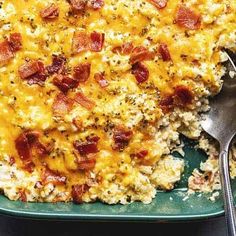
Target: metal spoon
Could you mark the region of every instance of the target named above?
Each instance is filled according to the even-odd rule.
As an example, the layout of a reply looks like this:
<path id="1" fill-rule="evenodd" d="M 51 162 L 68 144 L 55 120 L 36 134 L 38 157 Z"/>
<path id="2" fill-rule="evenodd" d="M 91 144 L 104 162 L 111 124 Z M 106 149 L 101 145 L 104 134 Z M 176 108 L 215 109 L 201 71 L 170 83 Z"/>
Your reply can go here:
<path id="1" fill-rule="evenodd" d="M 228 60 L 226 63 L 227 74 L 224 77 L 224 81 L 223 85 L 222 90 L 219 94 L 210 100 L 210 105 L 211 109 L 205 116 L 201 124 L 204 130 L 214 138 L 219 141 L 220 145 L 220 150 L 219 161 L 221 184 L 223 193 L 225 214 L 226 221 L 228 233 L 229 236 L 236 236 L 236 218 L 234 204 L 230 181 L 229 166 L 229 160 L 228 155 L 229 147 L 236 132 L 236 78 L 231 78 L 229 75 L 229 71 L 233 71 L 236 72 L 236 68 L 232 60 L 228 54 Z"/>

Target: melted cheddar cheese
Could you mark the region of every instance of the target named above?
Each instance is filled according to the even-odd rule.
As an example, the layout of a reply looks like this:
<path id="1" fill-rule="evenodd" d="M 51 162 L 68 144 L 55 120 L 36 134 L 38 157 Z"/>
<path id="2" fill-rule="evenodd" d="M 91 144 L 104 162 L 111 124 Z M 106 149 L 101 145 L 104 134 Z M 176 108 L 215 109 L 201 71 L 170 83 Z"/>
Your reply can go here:
<path id="1" fill-rule="evenodd" d="M 154 198 L 157 188 L 170 190 L 181 177 L 184 167 L 184 161 L 173 157 L 170 152 L 180 144 L 179 133 L 183 134 L 190 138 L 198 139 L 200 135 L 199 113 L 207 109 L 207 97 L 219 92 L 224 69 L 220 63 L 224 57 L 223 48 L 235 50 L 236 2 L 227 0 L 219 1 L 215 0 L 187 1 L 169 0 L 164 8 L 158 9 L 152 0 L 105 0 L 102 6 L 95 10 L 89 7 L 77 12 L 73 10 L 73 1 L 59 0 L 2 0 L 0 4 L 0 41 L 2 42 L 13 33 L 20 33 L 22 38 L 22 48 L 14 53 L 14 57 L 0 66 L 0 187 L 10 199 L 19 199 L 27 201 L 83 201 L 90 202 L 98 199 L 110 204 L 137 201 L 148 203 Z M 90 64 L 89 77 L 64 94 L 54 82 L 56 74 L 50 74 L 42 84 L 29 84 L 28 79 L 22 79 L 19 73 L 19 67 L 31 61 L 41 61 L 46 68 L 51 65 L 54 55 L 66 58 L 66 73 L 71 77 L 76 66 L 86 63 Z M 30 170 L 26 168 L 27 162 L 18 152 L 16 141 L 25 132 L 38 132 L 37 142 L 51 149 L 41 156 L 38 150 L 30 150 L 30 162 L 33 166 Z M 76 32 L 83 32 L 85 36 L 96 32 L 100 35 L 104 34 L 104 42 L 101 50 L 83 50 L 79 52 L 73 52 L 72 47 Z M 61 115 L 54 114 L 55 102 L 60 94 L 67 99 L 72 99 L 81 92 L 86 99 L 93 104 L 91 109 L 76 102 Z M 114 51 L 126 43 L 132 43 L 133 47 L 144 47 L 151 53 L 152 57 L 133 64 L 129 61 L 132 53 L 123 53 Z M 181 25 L 176 18 L 181 6 L 190 9 L 191 13 L 199 16 L 200 26 L 193 29 Z M 52 19 L 45 19 L 40 12 L 51 5 L 57 6 L 58 15 Z M 140 63 L 145 69 L 141 73 L 148 72 L 144 82 L 138 82 L 136 72 L 140 73 Z M 101 86 L 95 78 L 95 73 L 101 73 L 105 80 L 106 86 Z M 88 154 L 80 145 L 89 143 L 97 147 Z M 160 45 L 166 45 L 170 58 L 165 61 L 166 51 L 161 52 Z M 178 99 L 175 105 L 165 99 Z M 26 135 L 26 144 L 30 146 L 30 138 Z M 88 141 L 92 137 L 98 137 L 99 141 Z M 94 167 L 86 167 L 95 161 Z M 45 170 L 51 174 L 45 177 Z M 15 173 L 12 180 L 9 173 Z M 81 167 L 81 159 L 85 166 Z"/>

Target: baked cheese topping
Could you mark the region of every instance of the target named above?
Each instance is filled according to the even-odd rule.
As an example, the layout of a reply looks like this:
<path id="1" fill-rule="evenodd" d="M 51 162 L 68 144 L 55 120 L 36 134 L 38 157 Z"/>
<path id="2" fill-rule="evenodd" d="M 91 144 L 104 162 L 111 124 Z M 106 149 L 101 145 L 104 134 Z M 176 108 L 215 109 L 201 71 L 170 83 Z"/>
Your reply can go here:
<path id="1" fill-rule="evenodd" d="M 221 63 L 224 58 L 223 47 L 235 51 L 236 27 L 236 1 L 204 0 L 200 1 L 156 0 L 51 0 L 5 0 L 0 2 L 0 110 L 0 188 L 10 199 L 28 201 L 73 201 L 77 203 L 99 200 L 110 204 L 137 201 L 148 203 L 155 197 L 157 187 L 169 191 L 181 177 L 184 167 L 184 161 L 171 156 L 171 151 L 180 145 L 179 134 L 183 134 L 190 138 L 198 139 L 200 136 L 199 113 L 207 109 L 207 97 L 218 93 L 221 86 L 221 77 L 225 73 Z"/>

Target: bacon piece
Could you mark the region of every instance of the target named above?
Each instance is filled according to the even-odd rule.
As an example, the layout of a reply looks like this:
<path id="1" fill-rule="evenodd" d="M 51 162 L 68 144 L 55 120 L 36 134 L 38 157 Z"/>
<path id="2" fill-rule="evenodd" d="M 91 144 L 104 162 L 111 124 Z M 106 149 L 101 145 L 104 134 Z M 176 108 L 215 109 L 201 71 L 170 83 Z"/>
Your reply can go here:
<path id="1" fill-rule="evenodd" d="M 59 10 L 58 6 L 56 6 L 53 2 L 51 5 L 47 7 L 40 11 L 40 15 L 43 19 L 47 19 L 48 20 L 57 18 L 59 15 Z"/>
<path id="2" fill-rule="evenodd" d="M 42 173 L 42 184 L 45 185 L 49 183 L 51 183 L 55 185 L 62 185 L 66 183 L 66 179 L 68 179 L 64 176 L 59 175 L 61 174 L 55 173 L 56 172 L 49 170 L 47 167 Z"/>
<path id="3" fill-rule="evenodd" d="M 132 75 L 133 73 L 138 83 L 142 83 L 148 80 L 149 76 L 149 72 L 147 68 L 146 69 L 145 65 L 139 62 L 135 63 L 132 67 Z"/>
<path id="4" fill-rule="evenodd" d="M 165 61 L 169 61 L 171 60 L 171 56 L 169 51 L 167 45 L 163 43 L 162 42 L 159 46 L 159 52 L 164 62 Z"/>
<path id="5" fill-rule="evenodd" d="M 136 153 L 136 157 L 137 157 L 141 159 L 148 155 L 148 150 L 142 150 Z"/>
<path id="6" fill-rule="evenodd" d="M 130 57 L 130 62 L 132 65 L 138 62 L 140 62 L 146 60 L 152 60 L 155 56 L 155 54 L 154 53 L 149 51 L 149 50 L 142 46 L 139 46 L 134 48 Z"/>
<path id="7" fill-rule="evenodd" d="M 72 43 L 72 54 L 76 54 L 90 49 L 90 37 L 84 32 L 75 32 L 73 36 Z"/>
<path id="8" fill-rule="evenodd" d="M 87 2 L 86 0 L 71 0 L 69 1 L 72 9 L 72 11 L 77 12 L 81 12 L 85 10 Z"/>
<path id="9" fill-rule="evenodd" d="M 27 133 L 23 132 L 23 133 L 19 135 L 15 141 L 15 147 L 21 160 L 29 160 L 31 157 L 31 149 L 29 141 L 29 137 L 27 137 Z"/>
<path id="10" fill-rule="evenodd" d="M 0 65 L 4 65 L 11 59 L 15 56 L 14 55 L 12 51 L 12 49 L 8 41 L 6 40 L 0 43 Z"/>
<path id="11" fill-rule="evenodd" d="M 131 53 L 133 49 L 133 44 L 130 42 L 126 42 L 128 43 L 125 43 L 120 46 L 113 48 L 112 51 L 114 53 L 118 53 L 122 55 L 127 55 Z"/>
<path id="12" fill-rule="evenodd" d="M 33 84 L 37 84 L 42 85 L 43 83 L 46 79 L 46 77 L 44 65 L 41 61 L 33 60 L 26 63 L 21 66 L 20 67 L 18 71 L 21 78 L 21 79 L 26 80 L 27 80 L 28 84 L 32 85 Z"/>
<path id="13" fill-rule="evenodd" d="M 159 104 L 161 108 L 164 112 L 165 113 L 169 112 L 173 107 L 174 105 L 174 97 L 173 95 L 169 95 L 161 99 L 161 102 L 160 100 Z"/>
<path id="14" fill-rule="evenodd" d="M 109 83 L 105 78 L 105 73 L 103 72 L 99 72 L 101 73 L 95 73 L 94 78 L 98 84 L 99 84 L 101 88 L 104 88 L 108 86 L 109 84 Z"/>
<path id="15" fill-rule="evenodd" d="M 175 96 L 177 101 L 176 101 L 178 105 L 182 105 L 184 106 L 192 103 L 193 98 L 193 94 L 191 90 L 187 87 L 182 85 L 181 86 L 177 86 L 175 89 Z"/>
<path id="16" fill-rule="evenodd" d="M 74 103 L 75 102 L 71 99 L 67 97 L 62 93 L 59 93 L 54 100 L 52 107 L 53 113 L 56 116 L 63 116 L 70 112 Z"/>
<path id="17" fill-rule="evenodd" d="M 52 62 L 52 64 L 51 65 L 46 67 L 47 72 L 51 75 L 56 73 L 60 74 L 64 74 L 65 73 L 65 69 L 66 59 L 64 56 L 60 55 L 59 56 L 57 55 L 53 55 Z"/>
<path id="18" fill-rule="evenodd" d="M 191 30 L 195 30 L 200 28 L 201 24 L 201 16 L 190 9 L 183 5 L 181 5 L 178 9 L 176 16 L 175 21 L 180 27 L 183 27 Z"/>
<path id="19" fill-rule="evenodd" d="M 99 137 L 95 136 L 94 139 L 87 138 L 87 141 L 86 142 L 82 142 L 76 141 L 74 142 L 74 146 L 79 152 L 81 156 L 85 156 L 92 153 L 97 153 L 99 151 L 97 146 L 99 139 Z"/>
<path id="20" fill-rule="evenodd" d="M 74 68 L 74 72 L 73 77 L 76 81 L 81 82 L 85 82 L 89 79 L 91 67 L 91 64 L 89 63 L 83 63 L 81 64 L 80 64 L 75 67 Z"/>
<path id="21" fill-rule="evenodd" d="M 84 193 L 88 191 L 89 190 L 89 186 L 86 184 L 81 185 L 77 184 L 73 186 L 72 185 L 72 189 L 71 193 L 72 197 L 74 203 L 79 204 L 81 204 L 83 202 L 82 198 Z"/>
<path id="22" fill-rule="evenodd" d="M 167 6 L 167 2 L 169 1 L 166 0 L 147 0 L 158 9 L 162 9 L 166 7 Z"/>
<path id="23" fill-rule="evenodd" d="M 104 42 L 105 38 L 105 34 L 104 33 L 100 33 L 95 32 L 91 33 L 90 37 L 91 41 L 90 46 L 90 50 L 96 52 L 100 52 L 102 49 Z"/>
<path id="24" fill-rule="evenodd" d="M 88 0 L 88 7 L 95 10 L 101 9 L 104 5 L 104 0 Z"/>
<path id="25" fill-rule="evenodd" d="M 112 148 L 115 150 L 117 150 L 121 151 L 127 146 L 133 135 L 133 132 L 130 130 L 129 130 L 122 126 L 119 126 L 115 128 L 113 136 L 114 143 Z"/>
<path id="26" fill-rule="evenodd" d="M 86 156 L 79 156 L 81 157 L 77 159 L 77 162 L 78 170 L 86 171 L 94 169 L 94 168 L 96 164 L 96 154 L 89 154 Z"/>
<path id="27" fill-rule="evenodd" d="M 56 75 L 53 79 L 53 84 L 59 88 L 63 93 L 67 93 L 69 89 L 72 89 L 78 87 L 78 81 L 77 81 L 69 76 L 65 75 L 57 74 L 59 75 Z"/>
<path id="28" fill-rule="evenodd" d="M 19 192 L 19 200 L 23 202 L 27 202 L 27 196 L 25 190 L 26 189 L 20 189 Z"/>
<path id="29" fill-rule="evenodd" d="M 94 102 L 86 97 L 82 92 L 78 92 L 78 94 L 77 92 L 74 98 L 74 100 L 82 106 L 89 110 L 90 110 L 95 106 L 95 102 Z"/>
<path id="30" fill-rule="evenodd" d="M 9 44 L 11 48 L 12 52 L 16 52 L 20 50 L 21 48 L 22 50 L 22 37 L 20 33 L 12 33 L 11 35 L 10 33 L 9 40 Z"/>

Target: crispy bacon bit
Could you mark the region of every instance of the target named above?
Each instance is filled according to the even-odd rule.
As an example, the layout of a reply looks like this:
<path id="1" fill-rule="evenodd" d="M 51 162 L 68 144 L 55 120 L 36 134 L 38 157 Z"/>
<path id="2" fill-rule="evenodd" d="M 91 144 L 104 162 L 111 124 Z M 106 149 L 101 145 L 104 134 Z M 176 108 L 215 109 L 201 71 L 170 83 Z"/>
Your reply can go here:
<path id="1" fill-rule="evenodd" d="M 72 89 L 77 87 L 78 85 L 78 81 L 77 81 L 69 76 L 65 75 L 57 74 L 59 75 L 56 75 L 53 79 L 53 84 L 59 88 L 63 93 L 67 93 L 69 89 Z"/>
<path id="2" fill-rule="evenodd" d="M 40 61 L 33 60 L 26 63 L 21 66 L 20 67 L 18 71 L 21 78 L 22 79 L 27 81 L 29 85 L 35 84 L 42 85 L 46 79 L 44 64 Z"/>
<path id="3" fill-rule="evenodd" d="M 91 33 L 90 37 L 91 41 L 90 47 L 91 51 L 98 52 L 100 52 L 102 49 L 104 42 L 105 38 L 105 34 L 104 33 L 100 33 L 95 32 Z"/>
<path id="4" fill-rule="evenodd" d="M 99 73 L 95 73 L 94 78 L 98 84 L 99 84 L 101 88 L 104 88 L 108 86 L 109 84 L 109 83 L 105 78 L 105 73 L 103 72 Z"/>
<path id="5" fill-rule="evenodd" d="M 78 157 L 77 155 L 77 160 L 76 160 L 78 168 L 78 170 L 87 171 L 87 170 L 91 170 L 95 167 L 96 161 L 96 154 L 94 153 L 90 154 L 85 155 L 87 156 L 80 156 Z"/>
<path id="6" fill-rule="evenodd" d="M 80 12 L 84 11 L 86 6 L 87 2 L 86 0 L 71 0 L 69 1 L 72 9 L 72 11 L 76 12 Z"/>
<path id="7" fill-rule="evenodd" d="M 72 54 L 76 54 L 90 49 L 90 37 L 84 32 L 75 32 L 73 36 L 72 43 Z"/>
<path id="8" fill-rule="evenodd" d="M 168 1 L 166 0 L 149 0 L 150 3 L 154 5 L 157 9 L 162 9 L 166 7 Z"/>
<path id="9" fill-rule="evenodd" d="M 15 146 L 17 151 L 20 158 L 20 159 L 25 160 L 29 160 L 31 157 L 31 146 L 29 141 L 29 135 L 27 138 L 27 134 L 28 133 L 24 132 L 23 133 L 19 135 L 15 141 Z"/>
<path id="10" fill-rule="evenodd" d="M 113 149 L 116 150 L 122 151 L 128 144 L 131 139 L 133 135 L 133 132 L 130 130 L 129 130 L 122 126 L 118 126 L 120 127 L 116 127 L 114 131 L 113 138 L 114 142 Z"/>
<path id="11" fill-rule="evenodd" d="M 22 50 L 22 37 L 20 33 L 14 33 L 10 34 L 9 40 L 9 44 L 11 48 L 12 52 L 16 52 L 20 50 L 21 48 Z"/>
<path id="12" fill-rule="evenodd" d="M 82 92 L 79 92 L 75 95 L 74 100 L 82 106 L 89 110 L 90 110 L 95 106 L 95 102 L 94 102 L 86 97 Z"/>
<path id="13" fill-rule="evenodd" d="M 147 68 L 142 63 L 139 62 L 135 63 L 132 67 L 132 75 L 133 73 L 138 83 L 142 83 L 148 80 L 149 76 L 149 72 Z"/>
<path id="14" fill-rule="evenodd" d="M 54 19 L 58 17 L 59 15 L 59 10 L 58 6 L 56 6 L 53 2 L 51 5 L 40 11 L 40 16 L 44 19 L 48 19 L 46 20 L 53 19 Z"/>
<path id="15" fill-rule="evenodd" d="M 91 67 L 91 64 L 89 63 L 83 63 L 81 64 L 80 64 L 75 67 L 74 68 L 74 72 L 73 77 L 76 81 L 81 82 L 85 82 L 89 79 Z"/>
<path id="16" fill-rule="evenodd" d="M 169 112 L 173 107 L 174 103 L 174 97 L 173 95 L 169 95 L 163 98 L 162 99 L 159 104 L 162 109 L 164 112 L 165 113 Z"/>
<path id="17" fill-rule="evenodd" d="M 27 161 L 31 159 L 32 149 L 34 148 L 37 154 L 40 155 L 44 155 L 48 154 L 49 151 L 48 148 L 39 141 L 39 136 L 40 134 L 36 131 L 32 131 L 28 130 L 30 131 L 26 131 L 19 135 L 15 141 L 15 146 L 19 156 L 21 160 Z"/>
<path id="18" fill-rule="evenodd" d="M 154 53 L 149 51 L 149 50 L 142 46 L 139 46 L 134 48 L 130 57 L 130 62 L 132 65 L 138 62 L 140 62 L 146 60 L 152 60 L 155 56 L 155 54 Z"/>
<path id="19" fill-rule="evenodd" d="M 19 200 L 23 202 L 27 202 L 27 196 L 25 190 L 26 189 L 20 189 L 19 192 Z"/>
<path id="20" fill-rule="evenodd" d="M 102 8 L 104 4 L 104 0 L 88 0 L 88 7 L 92 9 L 97 10 Z"/>
<path id="21" fill-rule="evenodd" d="M 137 154 L 136 152 L 136 157 L 140 158 L 141 159 L 147 156 L 148 155 L 148 151 L 146 150 L 143 150 L 139 151 Z"/>
<path id="22" fill-rule="evenodd" d="M 171 56 L 169 51 L 167 45 L 163 43 L 162 42 L 159 46 L 159 52 L 164 62 L 165 61 L 169 61 L 171 60 Z"/>
<path id="23" fill-rule="evenodd" d="M 61 93 L 57 95 L 54 101 L 52 106 L 53 114 L 56 116 L 63 116 L 70 112 L 74 103 L 75 102 L 71 99 L 67 97 L 62 93 Z"/>
<path id="24" fill-rule="evenodd" d="M 88 137 L 86 142 L 82 142 L 76 141 L 74 142 L 74 146 L 79 152 L 81 156 L 86 156 L 87 154 L 96 153 L 99 151 L 97 146 L 99 139 L 99 137 L 95 136 L 91 137 L 93 138 Z"/>
<path id="25" fill-rule="evenodd" d="M 118 53 L 122 55 L 127 55 L 131 53 L 133 49 L 133 44 L 130 42 L 126 43 L 125 43 L 120 46 L 113 48 L 112 51 L 114 53 Z"/>
<path id="26" fill-rule="evenodd" d="M 60 74 L 64 74 L 65 73 L 65 69 L 66 59 L 64 56 L 60 55 L 59 56 L 57 55 L 53 55 L 52 63 L 49 67 L 48 65 L 46 69 L 48 73 L 49 74 L 51 75 L 56 73 Z"/>
<path id="27" fill-rule="evenodd" d="M 77 185 L 72 186 L 72 190 L 71 194 L 72 196 L 73 202 L 77 204 L 81 204 L 83 202 L 82 198 L 84 193 L 88 191 L 89 190 L 89 186 L 86 184 L 81 185 L 77 184 Z"/>
<path id="28" fill-rule="evenodd" d="M 31 160 L 26 160 L 28 161 L 24 161 L 24 164 L 23 169 L 28 172 L 31 173 L 34 171 L 35 165 Z"/>
<path id="29" fill-rule="evenodd" d="M 46 168 L 43 172 L 42 175 L 42 184 L 45 185 L 49 183 L 51 183 L 55 185 L 62 185 L 66 183 L 66 177 L 64 176 L 59 175 L 59 174 L 52 171 Z"/>
<path id="30" fill-rule="evenodd" d="M 193 99 L 193 94 L 188 87 L 184 86 L 177 86 L 175 89 L 175 96 L 177 101 L 176 101 L 178 105 L 182 105 L 184 106 L 188 104 L 191 104 Z"/>
<path id="31" fill-rule="evenodd" d="M 12 51 L 11 47 L 8 41 L 4 40 L 6 41 L 1 42 L 0 45 L 0 65 L 5 65 L 8 61 L 14 57 L 14 55 Z"/>
<path id="32" fill-rule="evenodd" d="M 181 27 L 183 27 L 191 30 L 195 30 L 200 28 L 201 24 L 201 16 L 190 9 L 183 5 L 181 6 L 180 6 L 178 10 L 176 15 L 175 22 Z"/>

